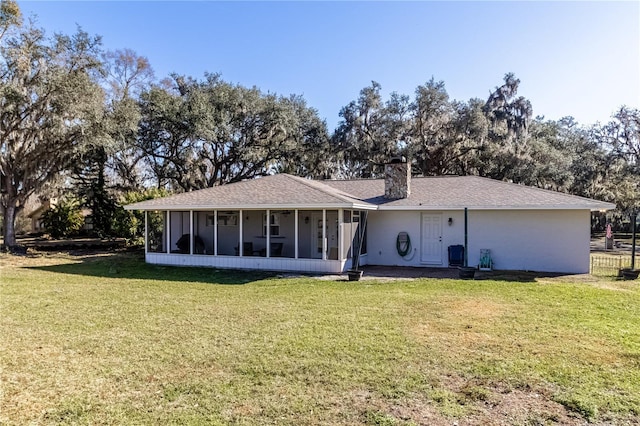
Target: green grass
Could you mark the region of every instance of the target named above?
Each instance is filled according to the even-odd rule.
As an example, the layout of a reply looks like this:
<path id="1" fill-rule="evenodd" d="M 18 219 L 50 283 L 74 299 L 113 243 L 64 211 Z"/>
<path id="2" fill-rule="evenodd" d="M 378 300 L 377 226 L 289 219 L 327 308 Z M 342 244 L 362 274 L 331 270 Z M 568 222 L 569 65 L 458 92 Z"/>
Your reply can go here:
<path id="1" fill-rule="evenodd" d="M 302 277 L 284 278 L 268 274 L 145 265 L 137 253 L 83 258 L 54 255 L 38 258 L 2 257 L 0 293 L 0 424 L 361 424 L 380 425 L 447 424 L 462 418 L 469 424 L 534 424 L 637 421 L 640 416 L 640 290 L 637 283 L 598 279 L 570 282 L 571 278 L 467 281 L 430 279 L 391 282 L 359 281 L 328 281 Z"/>

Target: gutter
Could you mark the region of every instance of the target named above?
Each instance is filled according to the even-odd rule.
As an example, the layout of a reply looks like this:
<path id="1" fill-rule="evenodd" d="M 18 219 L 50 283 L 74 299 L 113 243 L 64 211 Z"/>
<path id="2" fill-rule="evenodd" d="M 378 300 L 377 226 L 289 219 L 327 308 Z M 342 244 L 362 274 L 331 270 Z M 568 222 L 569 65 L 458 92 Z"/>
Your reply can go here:
<path id="1" fill-rule="evenodd" d="M 490 210 L 579 210 L 602 211 L 612 210 L 616 208 L 616 205 L 611 203 L 602 203 L 605 205 L 586 205 L 582 206 L 572 205 L 546 205 L 540 206 L 516 205 L 494 206 L 469 206 L 468 209 L 489 211 Z M 378 211 L 441 211 L 445 210 L 450 211 L 464 211 L 464 207 L 460 206 L 425 206 L 420 205 L 416 206 L 378 206 Z"/>
<path id="2" fill-rule="evenodd" d="M 307 210 L 330 209 L 345 209 L 368 210 L 377 210 L 377 206 L 369 204 L 360 204 L 356 203 L 346 204 L 340 204 L 336 203 L 332 204 L 296 205 L 269 204 L 259 205 L 252 204 L 234 205 L 168 205 L 164 204 L 152 205 L 147 205 L 137 206 L 141 203 L 136 203 L 123 206 L 125 210 L 132 211 L 136 210 L 145 211 L 167 211 L 186 211 L 190 210 L 199 211 L 226 210 Z"/>

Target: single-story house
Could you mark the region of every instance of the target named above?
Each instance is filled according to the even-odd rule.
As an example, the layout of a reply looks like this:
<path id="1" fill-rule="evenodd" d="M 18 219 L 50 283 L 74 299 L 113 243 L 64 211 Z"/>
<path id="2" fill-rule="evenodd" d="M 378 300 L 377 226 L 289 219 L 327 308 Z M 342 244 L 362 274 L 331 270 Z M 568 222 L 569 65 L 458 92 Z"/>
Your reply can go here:
<path id="1" fill-rule="evenodd" d="M 127 210 L 145 210 L 145 253 L 147 262 L 159 264 L 331 273 L 341 273 L 351 268 L 354 258 L 361 265 L 377 265 L 427 267 L 447 267 L 460 264 L 466 229 L 468 265 L 490 267 L 503 270 L 526 270 L 586 274 L 589 270 L 590 212 L 616 208 L 613 204 L 567 194 L 473 176 L 411 177 L 411 164 L 401 160 L 385 165 L 385 179 L 337 180 L 317 181 L 281 174 L 130 204 Z"/>
<path id="2" fill-rule="evenodd" d="M 51 198 L 44 198 L 40 201 L 40 205 L 35 209 L 26 215 L 31 221 L 30 233 L 37 233 L 48 232 L 43 222 L 43 216 L 46 211 L 53 208 L 57 205 L 58 199 L 53 197 Z M 89 231 L 93 229 L 91 218 L 91 209 L 83 208 L 80 210 L 84 220 L 82 228 L 83 231 Z"/>
<path id="3" fill-rule="evenodd" d="M 57 198 L 51 198 L 42 200 L 39 206 L 31 212 L 27 214 L 27 218 L 31 219 L 31 225 L 30 232 L 34 233 L 41 232 L 45 232 L 46 230 L 42 220 L 42 217 L 45 212 L 55 206 L 57 202 Z"/>

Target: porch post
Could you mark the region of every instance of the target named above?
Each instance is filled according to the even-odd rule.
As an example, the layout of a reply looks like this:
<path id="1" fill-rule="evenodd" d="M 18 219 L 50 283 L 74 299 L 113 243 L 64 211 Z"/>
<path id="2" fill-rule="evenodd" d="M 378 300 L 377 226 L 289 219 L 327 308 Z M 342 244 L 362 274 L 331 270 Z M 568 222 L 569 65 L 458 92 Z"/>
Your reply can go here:
<path id="1" fill-rule="evenodd" d="M 295 241 L 294 244 L 294 258 L 298 260 L 299 254 L 299 241 L 298 243 L 299 235 L 299 213 L 298 209 L 295 209 L 295 213 L 294 226 L 295 227 L 294 234 Z"/>
<path id="2" fill-rule="evenodd" d="M 218 256 L 218 214 L 217 216 L 218 211 L 214 209 L 214 217 L 213 221 L 214 231 L 213 235 L 214 237 L 214 256 Z"/>
<path id="3" fill-rule="evenodd" d="M 166 235 L 167 233 L 166 242 L 167 243 L 166 252 L 168 254 L 170 254 L 171 233 L 170 212 L 168 209 L 166 212 L 166 221 L 165 219 L 166 224 L 165 225 L 167 230 Z"/>
<path id="4" fill-rule="evenodd" d="M 242 257 L 244 256 L 243 249 L 243 210 L 239 210 L 239 244 L 238 248 L 239 252 L 239 256 Z"/>
<path id="5" fill-rule="evenodd" d="M 342 261 L 343 259 L 344 247 L 343 235 L 344 219 L 344 210 L 339 208 L 338 213 L 338 251 L 339 253 L 337 257 L 337 260 Z"/>
<path id="6" fill-rule="evenodd" d="M 271 227 L 270 220 L 270 211 L 268 208 L 266 211 L 266 257 L 269 258 L 270 256 L 270 225 Z"/>
<path id="7" fill-rule="evenodd" d="M 145 250 L 144 248 L 145 256 L 148 252 L 148 211 L 144 210 L 144 240 Z"/>
<path id="8" fill-rule="evenodd" d="M 193 210 L 190 210 L 190 255 L 194 255 L 194 249 L 193 251 L 195 238 L 194 235 L 194 214 Z"/>
<path id="9" fill-rule="evenodd" d="M 327 239 L 326 232 L 326 209 L 323 209 L 322 212 L 322 260 L 326 261 L 327 259 L 327 242 L 326 237 Z"/>

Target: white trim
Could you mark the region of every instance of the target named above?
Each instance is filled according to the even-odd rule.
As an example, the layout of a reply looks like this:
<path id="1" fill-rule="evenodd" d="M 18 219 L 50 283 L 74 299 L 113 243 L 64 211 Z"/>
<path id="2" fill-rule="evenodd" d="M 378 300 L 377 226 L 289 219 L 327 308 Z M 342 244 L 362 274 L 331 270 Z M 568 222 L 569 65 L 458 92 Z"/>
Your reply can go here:
<path id="1" fill-rule="evenodd" d="M 343 235 L 344 229 L 344 210 L 339 208 L 338 213 L 338 236 L 337 234 L 338 242 L 338 260 L 343 260 L 344 246 L 344 239 Z"/>
<path id="2" fill-rule="evenodd" d="M 608 203 L 604 206 L 586 205 L 582 206 L 572 205 L 569 206 L 565 205 L 507 205 L 485 206 L 475 206 L 471 205 L 460 207 L 462 206 L 415 206 L 411 205 L 403 206 L 378 206 L 378 211 L 441 211 L 445 210 L 456 211 L 464 211 L 465 207 L 471 210 L 589 210 L 594 211 L 614 209 L 616 205 Z"/>
<path id="3" fill-rule="evenodd" d="M 169 254 L 171 253 L 170 248 L 171 250 L 171 223 L 170 210 L 167 210 L 165 214 L 165 224 L 167 232 L 166 231 L 167 236 L 166 240 L 167 246 L 165 251 L 168 255 Z"/>
<path id="4" fill-rule="evenodd" d="M 322 212 L 322 260 L 325 261 L 327 260 L 327 239 L 326 230 L 327 232 L 326 225 L 326 209 L 323 209 Z"/>
<path id="5" fill-rule="evenodd" d="M 215 205 L 215 209 L 222 210 L 263 210 L 267 209 L 280 210 L 289 210 L 293 209 L 306 210 L 337 209 L 370 210 L 391 211 L 395 210 L 404 211 L 410 210 L 419 211 L 438 211 L 449 210 L 456 211 L 458 210 L 463 211 L 465 207 L 475 210 L 580 210 L 601 211 L 616 209 L 616 204 L 603 202 L 601 204 L 567 205 L 550 204 L 546 205 L 469 205 L 465 206 L 455 205 L 440 205 L 436 206 L 422 205 L 403 205 L 395 206 L 391 205 L 353 204 L 349 205 L 341 204 L 311 205 L 285 205 L 281 204 L 259 205 Z M 130 206 L 124 206 L 125 210 L 129 210 L 154 211 L 158 210 L 175 211 L 185 211 L 185 209 L 190 209 L 196 211 L 210 211 L 214 206 L 210 206 L 196 205 L 192 206 L 186 205 L 179 206 L 173 205 L 161 205 L 137 208 Z"/>
<path id="6" fill-rule="evenodd" d="M 148 252 L 148 211 L 144 211 L 144 240 L 145 250 L 144 248 L 145 256 Z"/>
<path id="7" fill-rule="evenodd" d="M 218 256 L 218 210 L 214 209 L 213 211 L 214 215 L 214 224 L 213 222 L 214 230 L 214 256 Z"/>
<path id="8" fill-rule="evenodd" d="M 244 254 L 243 233 L 243 210 L 239 210 L 239 237 L 238 252 L 238 256 L 243 258 Z"/>
<path id="9" fill-rule="evenodd" d="M 270 238 L 271 230 L 270 211 L 268 208 L 266 211 L 266 224 L 263 226 L 266 226 L 266 239 L 265 256 L 266 258 L 270 258 Z"/>
<path id="10" fill-rule="evenodd" d="M 144 203 L 144 202 L 124 206 L 125 210 L 179 210 L 183 211 L 187 209 L 191 209 L 195 211 L 203 211 L 210 210 L 214 207 L 219 210 L 264 210 L 268 209 L 275 210 L 290 210 L 295 209 L 306 210 L 337 209 L 341 208 L 348 209 L 375 210 L 379 207 L 373 204 L 365 203 L 338 203 L 316 204 L 246 204 L 227 205 L 221 204 L 210 205 L 196 204 L 192 205 L 186 204 L 179 205 L 173 204 L 159 204 L 137 207 L 134 205 Z"/>
<path id="11" fill-rule="evenodd" d="M 189 254 L 193 255 L 194 253 L 194 249 L 193 251 L 195 240 L 194 233 L 194 229 L 193 210 L 190 210 L 190 249 Z"/>
<path id="12" fill-rule="evenodd" d="M 223 269 L 247 269 L 273 271 L 294 271 L 306 273 L 327 273 L 340 274 L 347 270 L 347 261 L 312 259 L 297 259 L 278 257 L 269 258 L 253 256 L 208 256 L 181 254 L 149 253 L 145 257 L 146 263 L 155 264 L 177 266 L 211 267 Z"/>
<path id="13" fill-rule="evenodd" d="M 294 245 L 294 259 L 298 259 L 299 257 L 299 210 L 295 208 L 294 212 L 295 216 L 294 221 L 294 238 L 295 240 Z"/>

